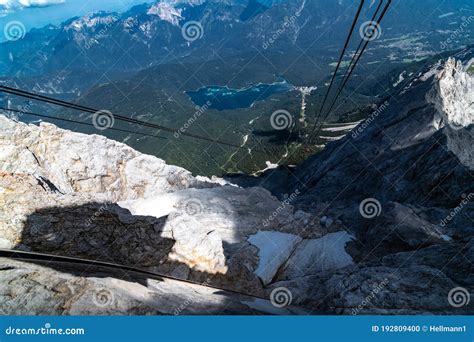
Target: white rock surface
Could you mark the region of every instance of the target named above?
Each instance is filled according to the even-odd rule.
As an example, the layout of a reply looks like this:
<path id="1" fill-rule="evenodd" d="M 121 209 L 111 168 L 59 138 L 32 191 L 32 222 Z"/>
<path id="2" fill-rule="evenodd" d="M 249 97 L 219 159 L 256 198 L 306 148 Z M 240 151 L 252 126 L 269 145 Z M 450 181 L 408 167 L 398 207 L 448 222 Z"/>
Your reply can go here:
<path id="1" fill-rule="evenodd" d="M 39 126 L 14 122 L 0 114 L 0 171 L 5 172 L 30 174 L 43 177 L 49 180 L 63 193 L 104 193 L 112 201 L 141 198 L 145 198 L 190 187 L 205 187 L 217 185 L 212 181 L 202 177 L 198 179 L 192 176 L 190 172 L 179 167 L 166 165 L 164 161 L 158 158 L 140 153 L 125 145 L 98 135 L 88 135 L 76 133 L 61 129 L 51 124 L 43 123 Z"/>
<path id="2" fill-rule="evenodd" d="M 287 261 L 283 277 L 288 279 L 317 274 L 317 273 L 342 268 L 347 266 L 353 264 L 353 258 L 346 252 L 345 248 L 347 243 L 355 238 L 344 230 L 339 232 L 330 233 L 318 239 L 305 240 L 299 244 L 291 258 Z"/>
<path id="3" fill-rule="evenodd" d="M 248 241 L 259 249 L 259 263 L 255 273 L 262 281 L 266 285 L 272 282 L 272 280 L 283 263 L 288 259 L 298 243 L 302 241 L 300 237 L 295 235 L 272 231 L 260 231 L 256 234 L 251 236 Z"/>
<path id="4" fill-rule="evenodd" d="M 172 2 L 160 1 L 154 5 L 148 10 L 147 14 L 152 15 L 157 15 L 161 20 L 166 21 L 172 24 L 172 25 L 179 26 L 179 20 L 183 19 L 182 14 L 182 9 L 176 8 L 173 6 L 176 5 Z"/>
<path id="5" fill-rule="evenodd" d="M 474 132 L 474 75 L 468 73 L 465 66 L 461 62 L 451 58 L 446 63 L 443 70 L 438 75 L 438 82 L 436 82 L 434 90 L 427 95 L 427 100 L 435 105 L 439 113 L 443 116 L 447 126 L 445 132 L 448 140 L 447 145 L 448 149 L 458 157 L 461 163 L 474 171 L 474 149 L 472 139 Z"/>
<path id="6" fill-rule="evenodd" d="M 226 254 L 232 256 L 224 251 L 224 244 L 235 245 L 247 242 L 249 236 L 256 233 L 263 225 L 264 218 L 270 217 L 282 204 L 266 190 L 259 188 L 244 189 L 228 185 L 205 189 L 188 189 L 158 196 L 147 199 L 119 202 L 120 206 L 129 209 L 132 214 L 146 216 L 160 217 L 167 216 L 166 224 L 163 229 L 163 235 L 177 241 L 170 256 L 172 260 L 178 261 L 186 264 L 193 269 L 214 274 L 226 274 L 228 270 Z M 281 231 L 286 226 L 287 221 L 298 220 L 298 217 L 293 215 L 293 209 L 288 205 L 270 224 L 270 228 Z M 280 264 L 284 262 L 289 255 L 283 254 Z"/>
<path id="7" fill-rule="evenodd" d="M 444 114 L 449 124 L 456 129 L 464 128 L 474 123 L 474 75 L 470 75 L 460 61 L 450 58 L 446 63 L 443 71 L 438 76 L 439 80 L 438 85 L 439 98 L 438 107 Z"/>
<path id="8" fill-rule="evenodd" d="M 96 135 L 84 135 L 60 129 L 51 124 L 31 125 L 15 122 L 0 115 L 0 192 L 0 227 L 1 245 L 10 248 L 17 247 L 57 254 L 95 258 L 105 257 L 102 261 L 112 260 L 123 265 L 133 265 L 187 279 L 200 280 L 205 274 L 224 285 L 230 285 L 235 289 L 258 291 L 263 286 L 254 272 L 258 263 L 257 249 L 248 242 L 248 238 L 263 228 L 265 219 L 272 217 L 265 228 L 277 232 L 290 232 L 304 224 L 307 215 L 295 214 L 291 205 L 284 205 L 268 191 L 262 188 L 240 188 L 219 179 L 195 178 L 187 170 L 167 165 L 160 159 L 140 153 L 124 145 Z M 273 272 L 289 258 L 289 251 L 281 256 Z M 95 249 L 89 249 L 91 245 L 100 250 L 100 255 L 94 254 Z"/>
<path id="9" fill-rule="evenodd" d="M 304 310 L 292 307 L 280 309 L 273 306 L 270 301 L 212 288 L 169 279 L 155 279 L 132 273 L 128 274 L 137 278 L 128 279 L 122 270 L 103 268 L 85 269 L 79 265 L 66 267 L 64 265 L 51 262 L 45 265 L 0 258 L 0 314 L 5 315 L 170 315 L 211 315 L 234 314 L 246 315 L 259 314 L 305 314 Z"/>

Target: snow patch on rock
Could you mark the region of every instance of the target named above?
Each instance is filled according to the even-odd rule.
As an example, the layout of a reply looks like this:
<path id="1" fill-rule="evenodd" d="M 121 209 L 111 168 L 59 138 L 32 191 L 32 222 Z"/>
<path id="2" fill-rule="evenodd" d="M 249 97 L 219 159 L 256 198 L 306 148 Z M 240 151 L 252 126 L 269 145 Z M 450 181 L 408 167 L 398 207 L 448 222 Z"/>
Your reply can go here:
<path id="1" fill-rule="evenodd" d="M 295 235 L 272 231 L 260 231 L 256 234 L 251 236 L 248 241 L 259 249 L 259 263 L 255 273 L 262 281 L 266 285 L 270 283 L 276 274 L 281 265 L 288 259 L 298 243 L 299 243 L 303 240 Z"/>
<path id="2" fill-rule="evenodd" d="M 161 20 L 166 21 L 172 24 L 172 25 L 179 26 L 179 20 L 183 18 L 182 15 L 182 9 L 176 8 L 176 2 L 172 2 L 162 1 L 164 2 L 159 2 L 151 7 L 146 14 L 158 16 Z"/>
<path id="3" fill-rule="evenodd" d="M 284 273 L 284 277 L 291 278 L 304 277 L 302 276 L 313 275 L 320 272 L 342 268 L 347 266 L 353 264 L 353 259 L 345 250 L 346 244 L 355 238 L 344 230 L 336 233 L 330 233 L 318 239 L 305 240 L 299 244 L 294 253 L 288 262 Z"/>

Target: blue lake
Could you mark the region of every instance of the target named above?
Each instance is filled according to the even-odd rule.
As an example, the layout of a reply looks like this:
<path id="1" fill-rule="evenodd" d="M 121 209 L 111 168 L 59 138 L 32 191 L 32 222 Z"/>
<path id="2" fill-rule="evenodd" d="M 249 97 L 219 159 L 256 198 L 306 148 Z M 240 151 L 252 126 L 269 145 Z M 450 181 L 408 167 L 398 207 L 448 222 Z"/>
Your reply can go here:
<path id="1" fill-rule="evenodd" d="M 283 93 L 288 92 L 294 88 L 288 82 L 284 81 L 270 84 L 261 84 L 239 89 L 234 89 L 227 87 L 213 86 L 201 88 L 195 91 L 188 91 L 186 93 L 197 106 L 205 106 L 209 100 L 210 105 L 207 107 L 219 110 L 223 110 L 243 108 L 248 108 L 252 106 L 254 102 L 263 100 L 274 94 Z"/>

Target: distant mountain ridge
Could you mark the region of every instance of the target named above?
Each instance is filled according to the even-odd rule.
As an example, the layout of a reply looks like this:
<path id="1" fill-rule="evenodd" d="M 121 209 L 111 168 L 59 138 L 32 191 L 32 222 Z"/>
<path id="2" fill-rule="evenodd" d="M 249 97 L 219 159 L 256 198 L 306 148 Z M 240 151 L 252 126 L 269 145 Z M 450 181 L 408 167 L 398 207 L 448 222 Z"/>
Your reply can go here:
<path id="1" fill-rule="evenodd" d="M 290 1 L 232 0 L 186 0 L 170 0 L 136 6 L 124 13 L 97 13 L 78 18 L 72 18 L 61 25 L 31 30 L 21 41 L 0 43 L 0 75 L 23 77 L 48 73 L 67 67 L 109 69 L 117 71 L 135 71 L 162 61 L 173 50 L 173 58 L 187 56 L 198 58 L 205 55 L 205 49 L 219 46 L 222 55 L 253 51 L 254 47 L 262 48 L 262 44 L 279 30 L 288 18 L 298 14 L 294 23 L 284 30 L 269 48 L 274 49 L 285 48 L 297 42 L 300 47 L 310 46 L 315 39 L 314 32 L 322 29 L 325 34 L 317 36 L 319 48 L 341 41 L 347 33 L 350 21 L 355 12 L 355 4 L 346 0 L 336 2 L 296 0 Z M 430 29 L 431 21 L 413 22 L 406 14 L 423 16 L 422 10 L 428 11 L 437 2 L 433 0 L 426 1 L 420 6 L 414 6 L 415 0 L 408 0 L 398 5 L 396 18 L 388 16 L 383 25 L 384 33 L 388 37 L 395 33 L 400 34 L 417 26 L 422 30 Z M 474 13 L 468 0 L 458 0 L 439 5 L 438 12 L 451 11 L 455 14 L 443 19 L 446 24 Z M 190 44 L 182 36 L 181 28 L 187 21 L 198 21 L 202 26 L 203 34 L 201 39 Z M 133 46 L 133 56 L 123 56 L 123 48 Z M 363 13 L 363 18 L 370 18 L 370 9 Z M 412 7 L 416 7 L 417 11 L 413 12 Z M 31 51 L 38 51 L 31 56 Z"/>

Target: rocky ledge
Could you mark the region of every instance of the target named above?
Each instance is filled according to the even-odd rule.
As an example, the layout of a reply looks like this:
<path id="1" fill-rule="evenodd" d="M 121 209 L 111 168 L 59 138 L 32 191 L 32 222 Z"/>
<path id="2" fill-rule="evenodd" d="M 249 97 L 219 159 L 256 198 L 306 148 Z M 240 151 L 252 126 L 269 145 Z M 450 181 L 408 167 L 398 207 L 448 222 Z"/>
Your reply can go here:
<path id="1" fill-rule="evenodd" d="M 421 77 L 406 90 L 402 98 L 368 123 L 363 121 L 354 131 L 359 133 L 330 144 L 324 152 L 310 159 L 290 174 L 277 170 L 260 178 L 245 181 L 246 187 L 240 187 L 222 179 L 195 177 L 185 170 L 101 136 L 80 134 L 61 129 L 51 124 L 29 125 L 0 116 L 0 249 L 73 257 L 116 264 L 165 276 L 161 279 L 81 265 L 0 258 L 0 301 L 8 314 L 211 314 L 226 313 L 233 314 L 282 313 L 457 313 L 472 312 L 472 303 L 453 304 L 453 291 L 460 291 L 465 298 L 470 298 L 474 280 L 472 149 L 472 104 L 462 95 L 473 83 L 460 64 L 451 60 L 430 77 Z"/>

